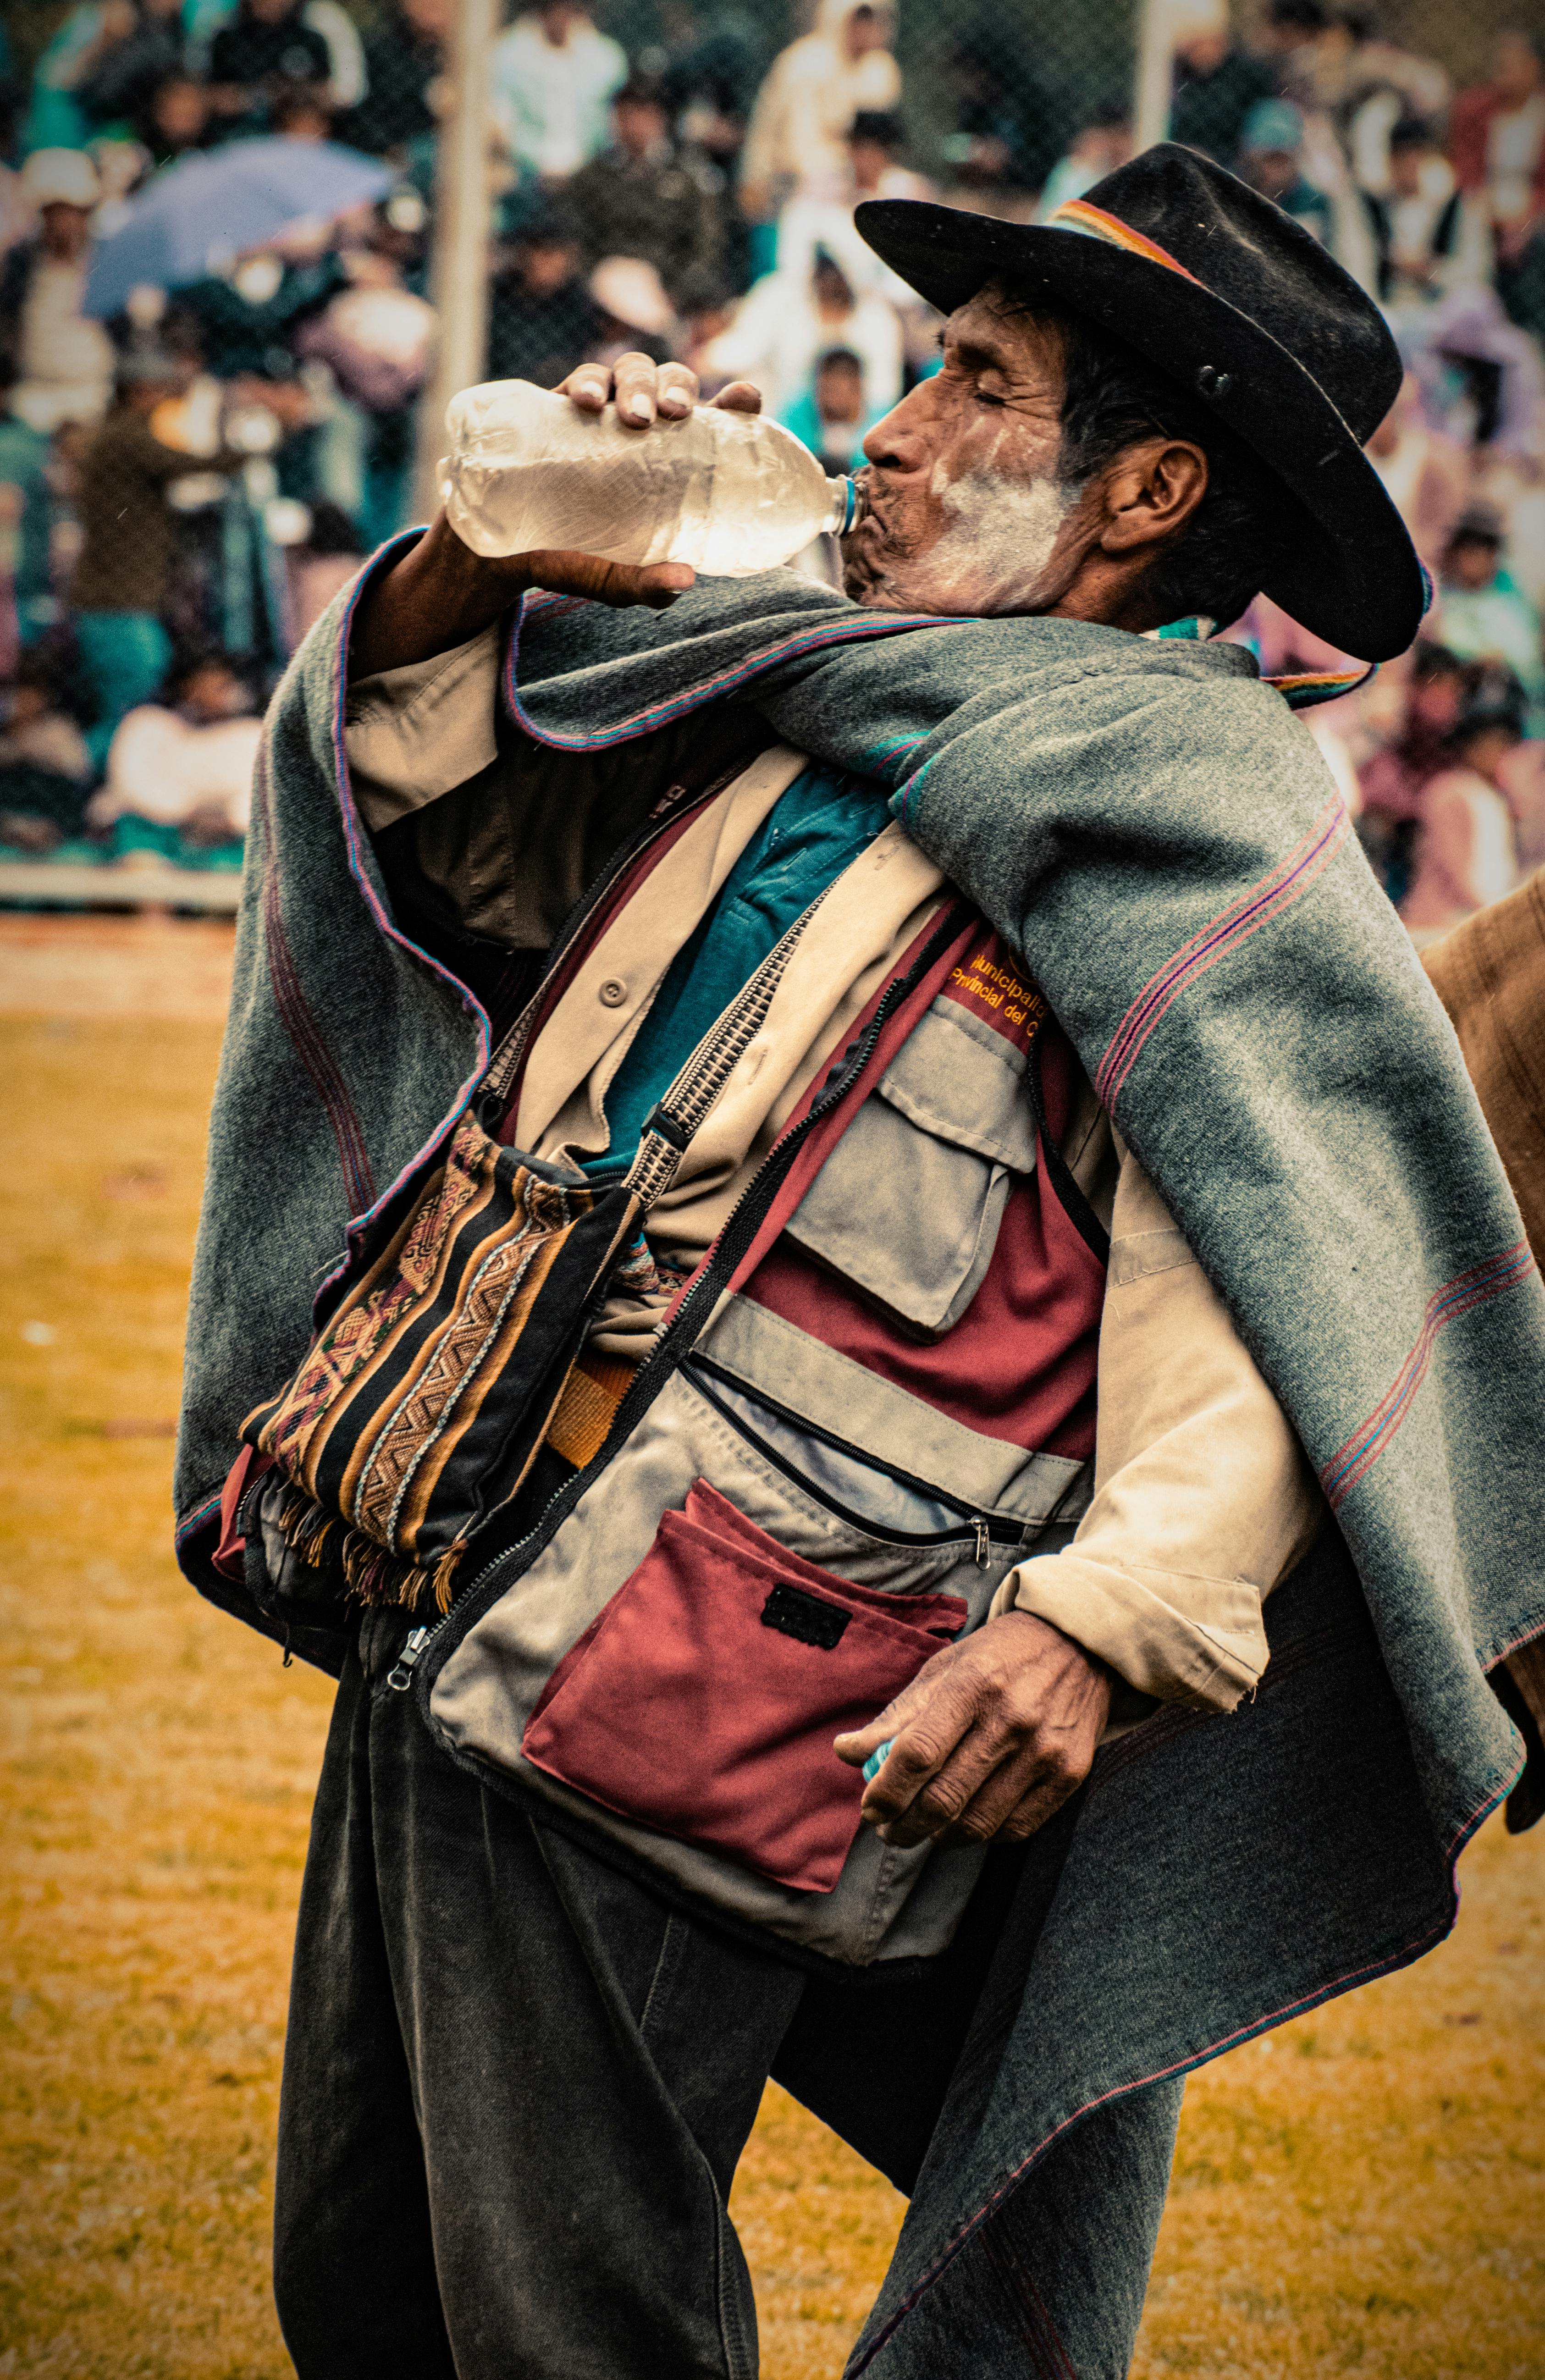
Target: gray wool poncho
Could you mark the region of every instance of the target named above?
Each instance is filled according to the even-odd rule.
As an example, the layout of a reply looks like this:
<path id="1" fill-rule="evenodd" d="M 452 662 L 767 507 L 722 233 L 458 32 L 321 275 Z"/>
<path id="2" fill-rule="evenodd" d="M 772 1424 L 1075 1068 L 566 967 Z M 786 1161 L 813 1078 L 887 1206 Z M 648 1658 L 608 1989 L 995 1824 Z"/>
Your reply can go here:
<path id="1" fill-rule="evenodd" d="M 1222 1295 L 1318 1471 L 1334 1524 L 1267 1608 L 1274 1654 L 1258 1699 L 1231 1718 L 1166 1709 L 1100 1755 L 1089 1788 L 1032 1842 L 997 1961 L 916 2184 L 895 2261 L 850 2367 L 902 2380 L 1001 2371 L 1006 2349 L 1037 2373 L 1121 2373 L 1134 2337 L 1186 2067 L 1433 1944 L 1452 1924 L 1456 1853 L 1517 1777 L 1523 1752 L 1485 1672 L 1545 1628 L 1545 1294 L 1447 1021 L 1368 866 L 1312 739 L 1240 647 L 1163 642 L 1052 618 L 950 621 L 877 613 L 778 572 L 700 585 L 663 614 L 529 597 L 511 645 L 506 699 L 539 741 L 576 750 L 623 742 L 725 694 L 752 703 L 791 746 L 887 783 L 906 829 L 1005 936 L 1072 1038 L 1100 1095 Z M 312 1292 L 338 1262 L 347 1221 L 371 1210 L 460 1110 L 486 1060 L 487 1023 L 474 999 L 397 930 L 348 790 L 342 734 L 343 657 L 355 588 L 318 622 L 273 701 L 259 772 L 192 1298 L 177 1488 L 180 1557 L 200 1588 L 250 1619 L 245 1597 L 209 1567 L 216 1504 L 242 1418 L 305 1352 Z M 823 2110 L 870 2152 L 862 2108 Z M 296 1642 L 332 1667 L 335 1646 Z"/>

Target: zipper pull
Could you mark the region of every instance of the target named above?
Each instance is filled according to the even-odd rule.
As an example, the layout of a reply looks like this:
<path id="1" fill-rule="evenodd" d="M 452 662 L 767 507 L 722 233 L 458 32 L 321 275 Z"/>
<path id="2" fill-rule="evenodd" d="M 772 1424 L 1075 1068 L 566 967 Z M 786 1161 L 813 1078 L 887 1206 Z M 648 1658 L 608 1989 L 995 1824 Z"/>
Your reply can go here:
<path id="1" fill-rule="evenodd" d="M 405 1642 L 396 1662 L 387 1678 L 387 1685 L 392 1690 L 404 1693 L 410 1686 L 412 1670 L 432 1633 L 431 1629 L 419 1625 L 411 1631 Z"/>
<path id="2" fill-rule="evenodd" d="M 988 1567 L 991 1560 L 991 1539 L 989 1524 L 981 1515 L 974 1515 L 969 1524 L 975 1536 L 975 1550 L 974 1559 L 977 1565 L 983 1568 Z"/>

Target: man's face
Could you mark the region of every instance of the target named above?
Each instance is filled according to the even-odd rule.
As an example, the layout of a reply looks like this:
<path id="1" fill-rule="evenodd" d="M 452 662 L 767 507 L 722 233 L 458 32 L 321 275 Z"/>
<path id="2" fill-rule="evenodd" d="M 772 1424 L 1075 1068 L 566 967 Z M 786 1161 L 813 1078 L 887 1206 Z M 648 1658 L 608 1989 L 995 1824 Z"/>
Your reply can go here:
<path id="1" fill-rule="evenodd" d="M 871 608 L 960 615 L 1031 611 L 1054 599 L 1055 562 L 1074 505 L 1057 480 L 1064 373 L 1063 337 L 1054 321 L 1026 312 L 999 285 L 991 285 L 948 319 L 941 372 L 915 387 L 864 439 L 870 512 L 844 543 L 845 588 L 852 598 Z"/>
<path id="2" fill-rule="evenodd" d="M 403 0 L 403 13 L 408 22 L 419 35 L 442 42 L 448 37 L 454 21 L 454 0 Z"/>
<path id="3" fill-rule="evenodd" d="M 282 24 L 296 11 L 297 0 L 246 0 L 249 14 L 258 22 L 273 25 Z"/>
<path id="4" fill-rule="evenodd" d="M 850 140 L 848 146 L 855 185 L 860 191 L 875 188 L 890 162 L 888 152 L 882 143 L 866 138 Z"/>
<path id="5" fill-rule="evenodd" d="M 1413 722 L 1431 733 L 1447 735 L 1457 722 L 1463 703 L 1465 681 L 1460 671 L 1444 669 L 1416 684 L 1410 696 L 1409 711 Z"/>
<path id="6" fill-rule="evenodd" d="M 872 7 L 861 6 L 852 12 L 844 27 L 844 42 L 849 58 L 855 61 L 869 53 L 883 48 L 886 33 L 884 22 Z"/>
<path id="7" fill-rule="evenodd" d="M 1407 199 L 1419 196 L 1423 170 L 1433 152 L 1427 148 L 1404 144 L 1391 148 L 1390 167 L 1392 187 L 1398 197 Z"/>
<path id="8" fill-rule="evenodd" d="M 178 709 L 194 723 L 206 724 L 241 714 L 247 707 L 243 688 L 233 674 L 223 665 L 213 662 L 189 674 L 183 686 Z"/>
<path id="9" fill-rule="evenodd" d="M 857 423 L 863 415 L 863 386 L 861 373 L 849 363 L 833 363 L 822 367 L 817 377 L 816 388 L 817 408 L 823 421 L 845 424 Z"/>
<path id="10" fill-rule="evenodd" d="M 614 119 L 618 143 L 632 158 L 643 158 L 664 138 L 666 119 L 663 109 L 647 102 L 628 101 L 616 103 L 614 112 Z"/>
<path id="11" fill-rule="evenodd" d="M 1540 83 L 1543 75 L 1540 61 L 1532 42 L 1520 33 L 1510 33 L 1500 38 L 1495 49 L 1494 85 L 1506 103 L 1515 106 L 1525 103 Z"/>
<path id="12" fill-rule="evenodd" d="M 1490 586 L 1496 576 L 1500 559 L 1500 550 L 1495 544 L 1478 538 L 1467 537 L 1456 541 L 1451 548 L 1449 559 L 1449 577 L 1456 586 L 1470 591 L 1480 591 Z"/>
<path id="13" fill-rule="evenodd" d="M 1229 45 L 1227 32 L 1208 30 L 1191 33 L 1177 44 L 1177 55 L 1195 76 L 1205 78 L 1214 73 L 1227 55 Z"/>
<path id="14" fill-rule="evenodd" d="M 1297 178 L 1297 156 L 1296 152 L 1280 150 L 1248 152 L 1245 163 L 1245 177 L 1261 195 L 1276 200 L 1292 188 Z"/>
<path id="15" fill-rule="evenodd" d="M 538 12 L 544 38 L 554 47 L 565 47 L 571 26 L 578 12 L 569 0 L 547 0 Z"/>
<path id="16" fill-rule="evenodd" d="M 163 85 L 154 97 L 153 116 L 155 129 L 164 142 L 173 145 L 196 142 L 203 133 L 208 116 L 208 103 L 202 87 L 189 80 L 177 80 Z"/>
<path id="17" fill-rule="evenodd" d="M 43 249 L 54 261 L 76 263 L 84 253 L 89 243 L 91 216 L 87 210 L 63 201 L 52 201 L 41 210 L 41 226 Z"/>
<path id="18" fill-rule="evenodd" d="M 533 297 L 543 298 L 554 294 L 566 285 L 572 276 L 577 263 L 577 250 L 570 245 L 532 243 L 519 250 L 519 270 L 523 287 Z"/>

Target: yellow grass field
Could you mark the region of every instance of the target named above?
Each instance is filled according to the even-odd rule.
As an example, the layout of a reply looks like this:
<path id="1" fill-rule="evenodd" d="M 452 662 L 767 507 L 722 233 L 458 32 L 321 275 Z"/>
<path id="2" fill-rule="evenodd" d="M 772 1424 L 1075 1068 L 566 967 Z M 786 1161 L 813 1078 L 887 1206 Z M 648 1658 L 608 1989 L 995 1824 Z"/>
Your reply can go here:
<path id="1" fill-rule="evenodd" d="M 72 2380 L 279 2380 L 289 2371 L 266 2290 L 270 2180 L 290 1931 L 331 1686 L 194 1598 L 170 1560 L 169 1481 L 183 1305 L 228 952 L 227 929 L 160 921 L 0 919 L 0 1074 L 5 1103 L 0 1363 L 6 1472 L 0 1523 L 6 1662 L 4 1937 L 0 1949 L 0 2373 Z M 1300 2380 L 1348 2372 L 1385 2380 L 1542 2380 L 1545 2349 L 1545 1833 L 1513 1841 L 1494 1819 L 1466 1858 L 1466 1907 L 1454 1938 L 1429 1961 L 1220 2060 L 1193 2081 L 1136 2373 Z M 736 2212 L 758 2282 L 767 2380 L 834 2380 L 883 2269 L 902 2208 L 897 2195 L 782 2095 L 771 2091 L 736 2185 Z"/>

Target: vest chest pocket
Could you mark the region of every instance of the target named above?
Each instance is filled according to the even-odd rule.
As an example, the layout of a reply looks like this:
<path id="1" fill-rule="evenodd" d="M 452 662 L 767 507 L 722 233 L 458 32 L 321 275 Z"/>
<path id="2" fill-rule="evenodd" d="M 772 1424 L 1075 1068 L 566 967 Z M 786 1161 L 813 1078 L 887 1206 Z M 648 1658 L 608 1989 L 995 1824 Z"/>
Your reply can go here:
<path id="1" fill-rule="evenodd" d="M 1034 1171 L 1037 1141 L 1020 1051 L 951 1000 L 935 1002 L 855 1117 L 786 1227 L 789 1237 L 884 1306 L 906 1329 L 924 1339 L 948 1332 L 969 1305 L 991 1262 L 1013 1177 Z"/>

